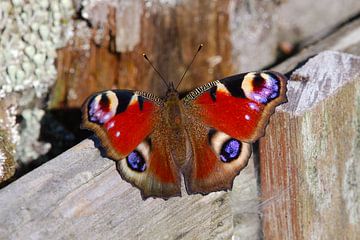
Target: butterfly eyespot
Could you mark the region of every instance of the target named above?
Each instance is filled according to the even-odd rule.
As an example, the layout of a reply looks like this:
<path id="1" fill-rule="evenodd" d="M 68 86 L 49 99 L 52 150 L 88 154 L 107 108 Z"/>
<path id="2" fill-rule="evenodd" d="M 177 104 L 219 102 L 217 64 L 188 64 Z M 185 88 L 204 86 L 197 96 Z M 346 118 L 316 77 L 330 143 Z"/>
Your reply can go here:
<path id="1" fill-rule="evenodd" d="M 101 97 L 100 101 L 99 102 L 100 108 L 104 110 L 105 111 L 109 111 L 110 101 L 108 97 L 107 98 L 106 94 L 102 94 Z"/>
<path id="2" fill-rule="evenodd" d="M 223 145 L 220 152 L 220 157 L 221 161 L 226 162 L 224 163 L 230 162 L 238 158 L 241 152 L 242 144 L 241 142 L 235 139 L 228 139 Z"/>
<path id="3" fill-rule="evenodd" d="M 140 152 L 135 150 L 136 151 L 131 152 L 126 158 L 126 161 L 129 168 L 135 171 L 140 172 L 144 172 L 146 169 L 146 163 L 143 157 Z"/>
<path id="4" fill-rule="evenodd" d="M 265 104 L 278 97 L 279 95 L 279 91 L 280 87 L 279 86 L 280 82 L 276 77 L 271 74 L 265 73 L 250 73 L 246 75 L 242 84 L 242 88 L 247 98 L 259 103 Z"/>
<path id="5" fill-rule="evenodd" d="M 116 110 L 118 103 L 115 93 L 111 92 L 112 91 L 108 91 L 106 92 L 98 95 L 92 98 L 89 102 L 88 107 L 88 111 L 89 121 L 100 124 L 103 124 L 107 122 L 116 114 Z"/>

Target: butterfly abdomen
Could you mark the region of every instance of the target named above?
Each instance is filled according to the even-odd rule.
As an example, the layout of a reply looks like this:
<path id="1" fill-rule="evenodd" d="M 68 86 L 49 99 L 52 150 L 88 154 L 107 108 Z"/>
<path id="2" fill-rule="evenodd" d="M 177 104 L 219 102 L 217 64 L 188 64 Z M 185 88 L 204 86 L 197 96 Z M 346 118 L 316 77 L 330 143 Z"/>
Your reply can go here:
<path id="1" fill-rule="evenodd" d="M 185 163 L 186 159 L 186 138 L 187 138 L 184 125 L 185 121 L 184 122 L 184 117 L 182 103 L 179 98 L 178 93 L 174 91 L 169 93 L 164 104 L 163 115 L 164 122 L 162 128 L 167 130 L 165 137 L 167 138 L 168 146 L 172 156 L 173 160 L 178 167 L 182 168 Z"/>

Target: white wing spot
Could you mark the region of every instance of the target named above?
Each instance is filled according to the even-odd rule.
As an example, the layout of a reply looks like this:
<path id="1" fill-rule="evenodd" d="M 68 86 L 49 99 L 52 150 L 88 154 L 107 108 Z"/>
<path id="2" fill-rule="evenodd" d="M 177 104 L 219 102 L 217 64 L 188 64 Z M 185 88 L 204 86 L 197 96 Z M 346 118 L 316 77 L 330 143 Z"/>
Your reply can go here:
<path id="1" fill-rule="evenodd" d="M 114 125 L 114 121 L 112 121 L 107 128 L 108 130 L 114 127 L 115 123 Z"/>
<path id="2" fill-rule="evenodd" d="M 260 111 L 259 110 L 258 106 L 254 103 L 252 103 L 252 102 L 248 104 L 251 109 L 256 111 Z"/>
<path id="3" fill-rule="evenodd" d="M 245 118 L 246 120 L 250 120 L 250 116 L 247 114 L 246 113 Z"/>
<path id="4" fill-rule="evenodd" d="M 116 137 L 119 137 L 120 135 L 120 131 L 117 131 L 115 134 Z"/>

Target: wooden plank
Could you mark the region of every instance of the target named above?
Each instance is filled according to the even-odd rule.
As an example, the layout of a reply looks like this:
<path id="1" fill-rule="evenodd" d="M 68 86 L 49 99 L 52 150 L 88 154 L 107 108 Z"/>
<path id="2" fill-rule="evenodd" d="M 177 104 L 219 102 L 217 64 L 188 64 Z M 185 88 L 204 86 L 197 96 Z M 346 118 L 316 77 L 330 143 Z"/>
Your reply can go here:
<path id="1" fill-rule="evenodd" d="M 91 140 L 86 140 L 39 168 L 26 175 L 0 191 L 0 214 L 2 221 L 0 228 L 0 239 L 98 239 L 102 238 L 131 239 L 159 239 L 230 239 L 232 232 L 232 216 L 229 204 L 229 194 L 223 192 L 211 194 L 205 197 L 198 195 L 171 199 L 167 201 L 160 199 L 149 199 L 145 201 L 141 199 L 139 191 L 126 182 L 122 180 L 116 171 L 114 163 L 108 159 L 102 158 Z"/>
<path id="2" fill-rule="evenodd" d="M 341 51 L 342 52 L 358 55 L 360 55 L 360 19 L 351 22 L 320 41 L 316 42 L 313 44 L 303 49 L 299 53 L 283 62 L 274 68 L 276 70 L 280 72 L 286 72 L 298 68 L 307 61 L 308 58 L 312 57 L 321 52 L 325 50 Z"/>
<path id="3" fill-rule="evenodd" d="M 327 34 L 332 29 L 360 11 L 359 0 L 334 1 L 326 0 L 315 1 L 310 0 L 294 1 L 266 1 L 216 0 L 212 1 L 194 0 L 170 1 L 121 0 L 115 1 L 75 0 L 78 12 L 83 18 L 74 20 L 74 36 L 66 47 L 58 50 L 57 66 L 58 77 L 50 98 L 50 106 L 54 108 L 69 107 L 80 107 L 84 100 L 93 92 L 111 88 L 124 88 L 145 90 L 164 95 L 165 89 L 154 72 L 141 56 L 141 52 L 146 52 L 165 78 L 171 81 L 178 81 L 200 43 L 204 43 L 205 46 L 190 69 L 179 89 L 186 91 L 205 83 L 235 73 L 258 69 L 274 63 L 278 57 L 279 46 L 288 45 L 287 55 L 300 43 L 315 41 Z"/>
<path id="4" fill-rule="evenodd" d="M 277 114 L 272 118 L 266 136 L 260 140 L 260 159 L 261 189 L 263 198 L 267 198 L 284 189 L 289 188 L 277 198 L 277 202 L 264 207 L 263 218 L 263 230 L 265 239 L 356 239 L 360 232 L 360 207 L 359 203 L 360 195 L 360 160 L 359 156 L 360 150 L 359 140 L 360 136 L 360 57 L 353 55 L 329 51 L 320 54 L 311 59 L 303 66 L 292 74 L 292 79 L 298 81 L 289 81 L 288 96 L 289 102 L 281 107 Z"/>

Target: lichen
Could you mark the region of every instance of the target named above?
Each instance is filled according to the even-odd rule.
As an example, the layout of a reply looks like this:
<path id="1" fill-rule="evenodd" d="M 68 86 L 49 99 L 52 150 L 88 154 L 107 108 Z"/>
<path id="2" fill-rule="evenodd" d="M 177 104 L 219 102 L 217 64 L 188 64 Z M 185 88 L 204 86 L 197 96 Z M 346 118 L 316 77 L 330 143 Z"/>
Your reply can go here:
<path id="1" fill-rule="evenodd" d="M 0 2 L 0 30 L 1 34 L 0 45 L 0 60 L 1 64 L 0 79 L 0 97 L 4 97 L 9 93 L 16 91 L 23 91 L 27 89 L 31 89 L 35 91 L 37 97 L 42 97 L 54 83 L 56 75 L 56 69 L 54 64 L 56 56 L 56 49 L 63 46 L 72 35 L 72 29 L 71 18 L 74 13 L 71 0 L 45 1 L 14 1 Z"/>
<path id="2" fill-rule="evenodd" d="M 0 182 L 4 181 L 8 179 L 14 174 L 15 170 L 15 162 L 13 156 L 14 150 L 14 146 L 9 139 L 7 135 L 7 132 L 3 130 L 0 127 Z"/>
<path id="3" fill-rule="evenodd" d="M 45 111 L 41 109 L 36 108 L 34 109 L 25 109 L 21 115 L 23 119 L 22 123 L 26 125 L 22 127 L 22 130 L 20 134 L 20 140 L 18 145 L 22 146 L 21 148 L 17 148 L 16 154 L 16 158 L 21 160 L 23 163 L 27 163 L 43 154 L 47 153 L 51 146 L 49 143 L 38 142 L 38 140 L 41 126 L 40 122 L 42 118 L 45 113 Z"/>
<path id="4" fill-rule="evenodd" d="M 35 149 L 34 144 L 34 137 L 39 135 L 39 128 L 31 124 L 23 124 L 24 128 L 18 128 L 16 124 L 10 124 L 9 120 L 17 115 L 21 114 L 24 109 L 31 111 L 39 111 L 34 109 L 36 105 L 40 105 L 50 88 L 55 82 L 57 73 L 55 65 L 56 53 L 56 49 L 65 46 L 66 42 L 73 36 L 73 29 L 72 18 L 75 12 L 72 1 L 70 0 L 57 0 L 53 1 L 43 0 L 38 1 L 30 0 L 26 1 L 18 0 L 0 1 L 0 30 L 1 34 L 0 43 L 0 102 L 7 102 L 10 97 L 15 97 L 17 101 L 3 110 L 12 111 L 9 116 L 0 115 L 0 121 L 9 123 L 7 126 L 2 125 L 2 129 L 7 131 L 10 140 L 16 147 L 16 151 L 23 153 L 15 155 L 20 159 L 26 159 L 30 156 L 34 157 L 39 156 L 39 149 Z M 30 137 L 31 141 L 19 140 L 19 136 L 25 139 L 25 133 Z M 33 120 L 25 119 L 27 120 L 33 122 Z"/>

